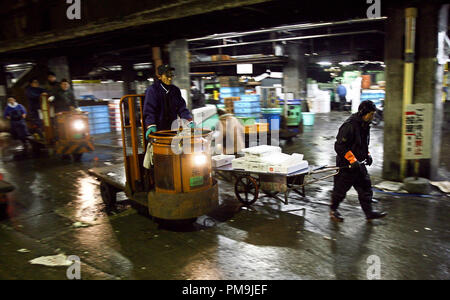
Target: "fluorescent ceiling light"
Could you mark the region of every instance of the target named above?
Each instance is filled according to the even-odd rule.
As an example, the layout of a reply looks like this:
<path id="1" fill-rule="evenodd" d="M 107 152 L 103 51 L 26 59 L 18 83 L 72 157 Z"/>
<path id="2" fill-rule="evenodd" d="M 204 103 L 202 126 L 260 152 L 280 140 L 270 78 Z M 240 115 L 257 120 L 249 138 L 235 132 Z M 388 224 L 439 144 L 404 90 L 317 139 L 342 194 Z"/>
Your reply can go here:
<path id="1" fill-rule="evenodd" d="M 331 66 L 332 64 L 332 63 L 327 61 L 324 61 L 316 63 L 323 66 Z"/>

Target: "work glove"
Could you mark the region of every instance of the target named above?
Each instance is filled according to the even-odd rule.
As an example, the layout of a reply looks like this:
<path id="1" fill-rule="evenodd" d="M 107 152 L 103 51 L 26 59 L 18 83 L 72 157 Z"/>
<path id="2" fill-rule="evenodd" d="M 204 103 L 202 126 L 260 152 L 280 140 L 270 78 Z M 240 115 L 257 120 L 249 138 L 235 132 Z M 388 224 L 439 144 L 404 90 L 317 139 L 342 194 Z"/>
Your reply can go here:
<path id="1" fill-rule="evenodd" d="M 153 126 L 150 126 L 147 130 L 145 135 L 147 140 L 149 139 L 149 135 L 152 133 L 157 131 L 157 129 L 156 125 L 151 125 Z"/>
<path id="2" fill-rule="evenodd" d="M 373 162 L 372 156 L 369 154 L 366 160 L 366 164 L 369 166 L 371 166 Z"/>

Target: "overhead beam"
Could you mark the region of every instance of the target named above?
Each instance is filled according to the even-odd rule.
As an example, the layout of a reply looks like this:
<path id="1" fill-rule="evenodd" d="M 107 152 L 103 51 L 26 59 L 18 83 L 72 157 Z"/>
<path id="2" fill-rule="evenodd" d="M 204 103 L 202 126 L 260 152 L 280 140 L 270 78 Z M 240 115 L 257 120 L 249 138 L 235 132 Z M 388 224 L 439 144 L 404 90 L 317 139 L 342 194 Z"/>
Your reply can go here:
<path id="1" fill-rule="evenodd" d="M 222 10 L 268 2 L 273 0 L 210 0 L 206 1 L 202 0 L 180 0 L 180 1 L 153 9 L 129 15 L 119 20 L 108 22 L 89 24 L 56 32 L 38 34 L 17 40 L 2 43 L 0 47 L 0 53 L 4 53 L 63 41 L 71 39 L 83 38 L 92 35 L 124 29 L 130 27 L 137 27 L 154 23 L 183 18 L 215 11 Z"/>

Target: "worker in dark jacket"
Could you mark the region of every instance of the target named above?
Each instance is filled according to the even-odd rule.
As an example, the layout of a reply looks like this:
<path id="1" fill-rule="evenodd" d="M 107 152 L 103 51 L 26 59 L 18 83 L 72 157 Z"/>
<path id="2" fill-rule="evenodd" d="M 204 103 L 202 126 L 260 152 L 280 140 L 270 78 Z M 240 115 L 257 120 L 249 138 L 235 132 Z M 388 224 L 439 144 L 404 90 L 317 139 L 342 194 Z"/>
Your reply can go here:
<path id="1" fill-rule="evenodd" d="M 58 81 L 57 80 L 55 73 L 51 72 L 48 72 L 48 74 L 47 81 L 45 85 L 45 89 L 51 94 L 53 93 L 54 94 L 58 89 L 60 85 Z"/>
<path id="2" fill-rule="evenodd" d="M 162 65 L 157 68 L 158 74 L 158 78 L 153 85 L 147 88 L 145 96 L 143 116 L 146 129 L 146 139 L 153 132 L 161 130 L 170 130 L 173 122 L 177 119 L 178 115 L 182 119 L 186 120 L 191 128 L 195 128 L 191 114 L 187 108 L 185 100 L 182 98 L 180 89 L 172 84 L 173 74 L 174 68 L 172 68 L 168 65 Z"/>
<path id="3" fill-rule="evenodd" d="M 55 97 L 54 98 L 52 102 L 53 102 L 55 113 L 66 111 L 70 111 L 73 110 L 78 107 L 78 104 L 76 100 L 73 92 L 70 87 L 70 84 L 67 79 L 62 79 L 60 85 L 60 87 L 51 95 Z M 50 97 L 49 100 L 51 99 Z"/>
<path id="4" fill-rule="evenodd" d="M 30 79 L 30 85 L 26 89 L 25 93 L 28 103 L 29 116 L 33 125 L 37 126 L 38 130 L 42 128 L 42 121 L 39 116 L 39 111 L 41 108 L 40 98 L 43 93 L 47 93 L 47 90 L 39 87 L 39 82 L 36 78 Z"/>
<path id="5" fill-rule="evenodd" d="M 350 168 L 344 168 L 334 178 L 334 184 L 330 214 L 332 220 L 340 222 L 344 220 L 338 210 L 339 205 L 344 199 L 348 190 L 353 186 L 357 192 L 360 204 L 368 220 L 376 219 L 384 217 L 388 214 L 384 212 L 377 212 L 372 210 L 372 197 L 373 195 L 371 182 L 364 160 L 369 167 L 373 161 L 368 149 L 370 138 L 370 123 L 372 120 L 377 107 L 370 101 L 363 101 L 360 105 L 357 113 L 351 115 L 339 129 L 335 144 L 335 150 L 337 154 L 336 159 L 337 166 L 342 167 L 350 166 Z"/>

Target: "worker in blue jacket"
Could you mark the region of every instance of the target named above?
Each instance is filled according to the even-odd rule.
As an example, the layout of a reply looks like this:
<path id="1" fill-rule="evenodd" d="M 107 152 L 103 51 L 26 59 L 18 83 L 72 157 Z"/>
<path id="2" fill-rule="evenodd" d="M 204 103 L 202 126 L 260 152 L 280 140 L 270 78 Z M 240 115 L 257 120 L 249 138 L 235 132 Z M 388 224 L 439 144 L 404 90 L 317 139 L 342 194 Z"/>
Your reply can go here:
<path id="1" fill-rule="evenodd" d="M 347 91 L 345 87 L 342 83 L 343 82 L 339 81 L 339 84 L 337 88 L 337 93 L 339 97 L 340 101 L 340 111 L 344 111 L 345 105 L 347 101 L 346 99 Z"/>
<path id="2" fill-rule="evenodd" d="M 25 121 L 26 115 L 26 110 L 22 105 L 17 103 L 15 97 L 9 97 L 7 101 L 8 102 L 4 112 L 4 118 L 10 120 L 11 127 L 11 131 L 13 138 L 21 140 L 25 148 L 27 148 L 27 139 L 29 135 Z"/>
<path id="3" fill-rule="evenodd" d="M 182 98 L 181 93 L 179 88 L 172 84 L 175 69 L 166 64 L 158 67 L 157 72 L 158 78 L 153 85 L 147 88 L 145 96 L 143 116 L 146 129 L 146 139 L 153 132 L 164 130 L 171 130 L 172 124 L 177 118 L 178 116 L 182 119 L 186 120 L 191 128 L 195 127 L 192 120 L 192 116 L 186 106 L 186 101 Z"/>

